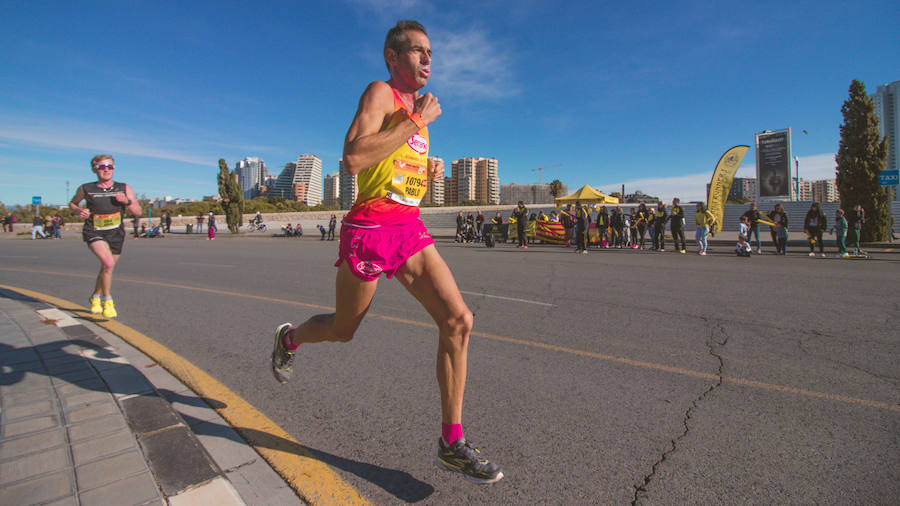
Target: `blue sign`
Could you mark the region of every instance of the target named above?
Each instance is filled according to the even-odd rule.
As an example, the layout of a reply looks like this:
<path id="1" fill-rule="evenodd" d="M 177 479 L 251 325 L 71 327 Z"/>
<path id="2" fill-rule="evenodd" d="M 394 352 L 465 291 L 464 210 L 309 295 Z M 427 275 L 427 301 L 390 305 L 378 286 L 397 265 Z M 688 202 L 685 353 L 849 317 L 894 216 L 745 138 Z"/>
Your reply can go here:
<path id="1" fill-rule="evenodd" d="M 33 196 L 32 199 L 32 204 L 35 205 L 41 205 L 42 200 L 41 196 Z"/>
<path id="2" fill-rule="evenodd" d="M 879 179 L 880 185 L 884 186 L 897 185 L 900 180 L 900 170 L 886 170 L 879 173 Z"/>

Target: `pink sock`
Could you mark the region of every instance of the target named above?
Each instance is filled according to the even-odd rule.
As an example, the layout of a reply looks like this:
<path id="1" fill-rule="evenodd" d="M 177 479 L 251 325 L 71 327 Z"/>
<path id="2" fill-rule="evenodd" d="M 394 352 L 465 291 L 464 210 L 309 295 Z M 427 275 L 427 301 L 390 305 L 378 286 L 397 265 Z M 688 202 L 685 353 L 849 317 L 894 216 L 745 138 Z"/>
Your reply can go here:
<path id="1" fill-rule="evenodd" d="M 300 345 L 294 345 L 291 340 L 291 338 L 295 329 L 293 328 L 284 334 L 283 341 L 285 347 L 292 351 L 297 349 Z"/>
<path id="2" fill-rule="evenodd" d="M 444 441 L 448 446 L 453 444 L 456 441 L 464 437 L 462 429 L 461 424 L 442 424 L 442 436 Z"/>

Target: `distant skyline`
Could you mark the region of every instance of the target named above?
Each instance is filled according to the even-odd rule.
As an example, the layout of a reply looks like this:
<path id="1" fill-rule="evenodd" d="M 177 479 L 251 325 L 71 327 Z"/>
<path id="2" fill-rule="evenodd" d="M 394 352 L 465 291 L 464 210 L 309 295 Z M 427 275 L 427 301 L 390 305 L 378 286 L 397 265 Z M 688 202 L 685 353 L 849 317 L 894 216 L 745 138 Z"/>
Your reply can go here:
<path id="1" fill-rule="evenodd" d="M 444 114 L 431 126 L 431 155 L 450 161 L 468 156 L 497 158 L 501 183 L 536 184 L 538 166 L 560 165 L 543 171 L 542 180 L 560 179 L 573 190 L 586 183 L 602 191 L 637 190 L 664 198 L 701 199 L 718 157 L 733 144 L 753 145 L 754 132 L 793 127 L 793 153 L 800 158 L 800 176 L 806 180 L 833 178 L 842 108 L 852 79 L 863 80 L 870 95 L 878 85 L 900 80 L 898 13 L 894 2 L 757 2 L 752 5 L 697 2 L 481 2 L 477 4 L 416 0 L 346 0 L 320 4 L 267 3 L 250 7 L 224 2 L 122 4 L 101 2 L 57 3 L 6 3 L 0 25 L 4 76 L 0 81 L 0 201 L 9 205 L 30 203 L 34 194 L 51 204 L 65 204 L 79 184 L 93 179 L 87 163 L 95 153 L 115 155 L 117 177 L 148 197 L 198 198 L 216 193 L 217 160 L 224 157 L 231 168 L 244 157 L 261 157 L 276 177 L 283 166 L 305 152 L 320 156 L 325 174 L 337 171 L 344 136 L 361 93 L 369 81 L 388 78 L 381 54 L 384 34 L 399 19 L 418 19 L 428 28 L 434 54 L 432 80 L 425 89 L 439 97 Z M 737 175 L 755 177 L 755 160 L 752 148 Z"/>

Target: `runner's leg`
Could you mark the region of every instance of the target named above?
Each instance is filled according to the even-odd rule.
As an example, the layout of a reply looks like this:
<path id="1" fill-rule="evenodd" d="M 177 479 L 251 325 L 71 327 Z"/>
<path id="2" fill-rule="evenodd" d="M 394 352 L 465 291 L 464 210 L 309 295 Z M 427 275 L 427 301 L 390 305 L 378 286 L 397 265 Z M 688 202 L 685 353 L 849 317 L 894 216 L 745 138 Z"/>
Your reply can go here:
<path id="1" fill-rule="evenodd" d="M 408 259 L 396 276 L 398 280 L 423 306 L 433 318 L 439 330 L 436 372 L 441 396 L 442 424 L 461 424 L 463 398 L 467 371 L 467 350 L 469 335 L 473 325 L 473 316 L 462 297 L 451 272 L 433 245 L 429 245 Z"/>
<path id="2" fill-rule="evenodd" d="M 114 255 L 110 250 L 109 244 L 103 240 L 96 240 L 89 243 L 89 248 L 100 261 L 101 265 L 100 271 L 98 274 L 93 296 L 98 296 L 109 297 L 113 271 L 118 259 L 120 255 Z"/>
<path id="3" fill-rule="evenodd" d="M 331 341 L 346 342 L 352 339 L 368 309 L 374 296 L 377 285 L 377 280 L 369 281 L 363 281 L 351 272 L 345 261 L 339 266 L 336 281 L 336 311 L 332 313 L 315 315 L 296 328 L 291 335 L 291 342 L 295 345 L 314 342 Z"/>

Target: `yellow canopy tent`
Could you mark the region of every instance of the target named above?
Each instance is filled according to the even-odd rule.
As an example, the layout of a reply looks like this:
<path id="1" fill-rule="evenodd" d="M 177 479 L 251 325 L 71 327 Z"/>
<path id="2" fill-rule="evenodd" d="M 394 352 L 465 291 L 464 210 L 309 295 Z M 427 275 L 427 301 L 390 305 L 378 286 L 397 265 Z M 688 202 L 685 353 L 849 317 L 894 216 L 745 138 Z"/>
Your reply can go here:
<path id="1" fill-rule="evenodd" d="M 609 204 L 619 203 L 619 200 L 615 197 L 608 196 L 594 189 L 588 185 L 584 185 L 582 188 L 571 194 L 563 197 L 559 197 L 554 200 L 557 205 L 574 204 L 577 200 L 584 204 L 592 203 Z"/>

